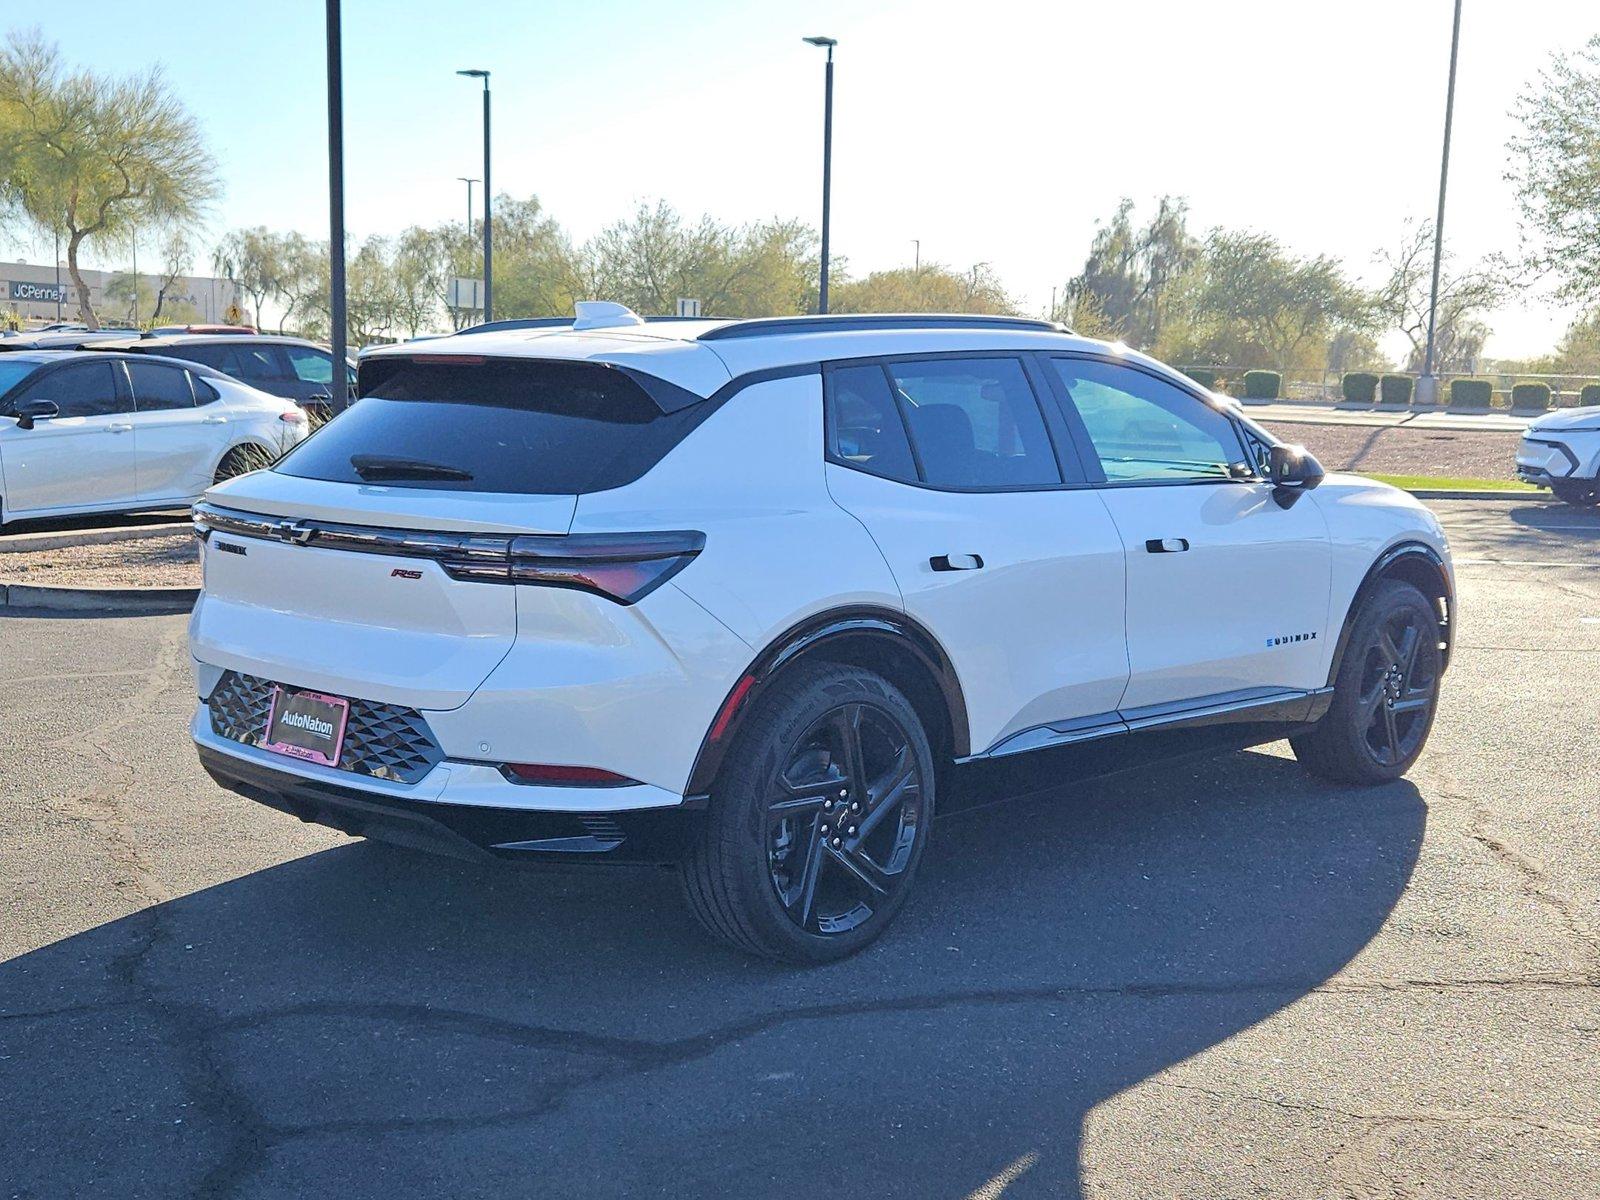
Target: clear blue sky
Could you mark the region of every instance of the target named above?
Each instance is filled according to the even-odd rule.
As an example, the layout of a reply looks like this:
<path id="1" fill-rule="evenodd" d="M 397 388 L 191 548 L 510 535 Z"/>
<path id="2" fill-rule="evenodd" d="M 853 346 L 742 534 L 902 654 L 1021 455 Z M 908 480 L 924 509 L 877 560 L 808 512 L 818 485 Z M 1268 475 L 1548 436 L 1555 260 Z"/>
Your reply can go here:
<path id="1" fill-rule="evenodd" d="M 925 258 L 962 266 L 984 259 L 1033 307 L 1079 268 L 1095 223 L 1126 193 L 1144 204 L 1163 191 L 1189 196 L 1197 227 L 1224 224 L 1270 231 L 1300 251 L 1338 254 L 1355 274 L 1374 277 L 1373 252 L 1399 239 L 1404 218 L 1431 216 L 1436 188 L 1451 0 L 1347 0 L 1339 5 L 1260 0 L 1125 0 L 1113 5 L 1057 0 L 753 3 L 748 0 L 603 0 L 452 5 L 414 0 L 345 0 L 347 224 L 355 236 L 463 217 L 466 193 L 456 176 L 480 174 L 478 85 L 452 73 L 461 66 L 494 71 L 496 190 L 534 194 L 581 239 L 648 199 L 738 222 L 776 215 L 818 218 L 822 54 L 798 40 L 811 32 L 838 37 L 834 244 L 857 272 L 910 262 L 915 237 Z M 26 11 L 75 63 L 128 72 L 159 62 L 206 129 L 227 185 L 212 228 L 259 224 L 326 235 L 322 3 L 148 6 L 80 0 Z M 1559 0 L 1467 0 L 1447 243 L 1463 257 L 1516 248 L 1515 204 L 1502 178 L 1513 97 L 1553 50 L 1574 48 L 1600 28 L 1600 5 Z M 1498 316 L 1490 352 L 1515 355 L 1548 349 L 1571 315 L 1533 298 Z"/>

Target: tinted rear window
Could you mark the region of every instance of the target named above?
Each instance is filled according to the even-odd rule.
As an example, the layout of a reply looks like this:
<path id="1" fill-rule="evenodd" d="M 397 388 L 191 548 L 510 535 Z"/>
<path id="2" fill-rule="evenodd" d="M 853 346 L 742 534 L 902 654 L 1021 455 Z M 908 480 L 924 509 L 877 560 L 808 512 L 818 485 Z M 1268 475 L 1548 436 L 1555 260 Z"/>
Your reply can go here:
<path id="1" fill-rule="evenodd" d="M 460 364 L 391 359 L 362 366 L 363 398 L 282 459 L 275 469 L 287 475 L 324 480 L 450 490 L 536 494 L 586 493 L 622 486 L 639 478 L 679 443 L 704 415 L 706 405 L 694 404 L 668 415 L 623 371 L 598 365 L 505 360 Z M 439 479 L 372 478 L 363 479 L 351 459 L 399 461 L 442 468 Z"/>

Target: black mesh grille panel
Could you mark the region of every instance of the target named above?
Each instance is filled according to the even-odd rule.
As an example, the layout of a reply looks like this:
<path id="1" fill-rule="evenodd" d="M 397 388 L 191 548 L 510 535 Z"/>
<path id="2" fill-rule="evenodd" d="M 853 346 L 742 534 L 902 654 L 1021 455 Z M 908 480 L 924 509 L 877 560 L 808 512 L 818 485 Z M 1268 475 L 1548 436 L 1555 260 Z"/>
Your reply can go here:
<path id="1" fill-rule="evenodd" d="M 413 709 L 351 698 L 348 724 L 338 768 L 366 776 L 407 784 L 421 780 L 444 756 L 422 716 Z M 220 736 L 252 747 L 263 743 L 275 682 L 226 670 L 213 691 L 208 704 L 213 731 Z"/>

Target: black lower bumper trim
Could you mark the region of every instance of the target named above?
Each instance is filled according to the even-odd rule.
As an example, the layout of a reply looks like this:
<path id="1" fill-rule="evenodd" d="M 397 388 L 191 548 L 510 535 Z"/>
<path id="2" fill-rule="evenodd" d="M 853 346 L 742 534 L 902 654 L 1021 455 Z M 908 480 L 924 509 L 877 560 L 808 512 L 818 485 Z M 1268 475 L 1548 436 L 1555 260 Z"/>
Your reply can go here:
<path id="1" fill-rule="evenodd" d="M 365 789 L 311 779 L 245 760 L 202 745 L 196 747 L 203 767 L 217 784 L 239 795 L 294 816 L 351 834 L 472 861 L 490 861 L 519 865 L 656 865 L 680 862 L 703 814 L 694 807 L 585 814 L 542 812 L 410 800 L 381 795 Z"/>

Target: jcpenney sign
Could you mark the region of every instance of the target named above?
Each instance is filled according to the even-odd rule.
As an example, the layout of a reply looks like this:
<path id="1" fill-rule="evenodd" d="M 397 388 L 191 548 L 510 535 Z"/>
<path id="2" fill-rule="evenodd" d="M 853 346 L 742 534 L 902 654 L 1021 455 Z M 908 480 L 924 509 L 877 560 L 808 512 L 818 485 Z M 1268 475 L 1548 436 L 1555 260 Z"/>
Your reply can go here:
<path id="1" fill-rule="evenodd" d="M 67 300 L 67 288 L 65 284 L 59 286 L 52 283 L 45 284 L 17 281 L 10 281 L 9 286 L 9 299 L 13 301 L 30 301 L 52 303 Z"/>

